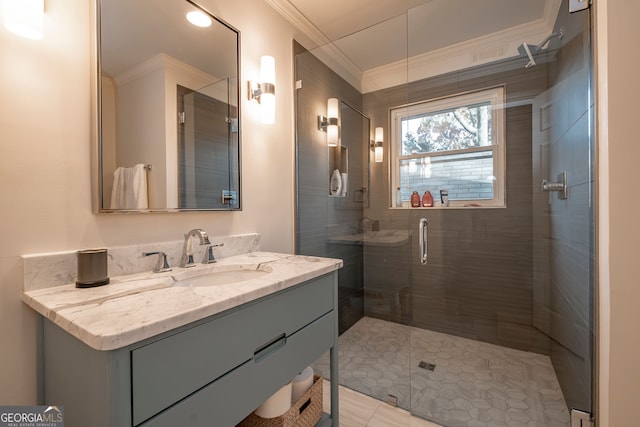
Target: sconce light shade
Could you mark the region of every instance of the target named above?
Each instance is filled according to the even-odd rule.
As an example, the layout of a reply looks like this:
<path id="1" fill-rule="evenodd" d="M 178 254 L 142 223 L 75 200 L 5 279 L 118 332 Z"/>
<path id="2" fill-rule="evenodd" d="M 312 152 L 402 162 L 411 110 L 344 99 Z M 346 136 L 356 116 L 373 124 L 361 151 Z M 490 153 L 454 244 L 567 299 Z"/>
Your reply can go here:
<path id="1" fill-rule="evenodd" d="M 327 139 L 327 145 L 332 147 L 339 146 L 339 129 L 338 125 L 339 109 L 339 100 L 336 98 L 329 98 L 327 104 L 327 121 L 326 125 Z"/>
<path id="2" fill-rule="evenodd" d="M 260 100 L 262 112 L 262 122 L 266 124 L 271 124 L 275 123 L 275 111 L 276 107 L 275 96 L 275 59 L 271 56 L 261 56 L 261 75 L 262 95 Z"/>
<path id="3" fill-rule="evenodd" d="M 335 147 L 338 146 L 339 134 L 339 130 L 337 125 L 328 125 L 327 128 L 327 145 L 331 147 Z"/>
<path id="4" fill-rule="evenodd" d="M 384 152 L 383 146 L 384 136 L 383 138 L 384 130 L 382 127 L 376 127 L 374 135 L 374 161 L 379 163 L 383 161 L 383 150 Z"/>
<path id="5" fill-rule="evenodd" d="M 375 130 L 374 136 L 374 140 L 376 143 L 379 142 L 383 142 L 383 135 L 384 131 L 382 127 L 376 127 Z"/>
<path id="6" fill-rule="evenodd" d="M 265 55 L 261 57 L 261 67 L 260 71 L 261 81 L 264 84 L 270 84 L 275 85 L 275 61 L 274 57 Z"/>
<path id="7" fill-rule="evenodd" d="M 44 35 L 44 0 L 2 0 L 3 4 L 3 16 L 4 26 L 10 31 L 23 37 L 36 40 L 43 39 Z"/>
<path id="8" fill-rule="evenodd" d="M 338 118 L 339 110 L 339 100 L 336 98 L 329 98 L 327 102 L 327 116 L 329 119 L 334 118 Z"/>
<path id="9" fill-rule="evenodd" d="M 262 56 L 260 61 L 261 65 L 260 70 L 260 82 L 249 81 L 249 100 L 257 100 L 260 104 L 262 123 L 269 124 L 275 123 L 275 111 L 276 107 L 275 94 L 275 59 L 270 56 Z"/>

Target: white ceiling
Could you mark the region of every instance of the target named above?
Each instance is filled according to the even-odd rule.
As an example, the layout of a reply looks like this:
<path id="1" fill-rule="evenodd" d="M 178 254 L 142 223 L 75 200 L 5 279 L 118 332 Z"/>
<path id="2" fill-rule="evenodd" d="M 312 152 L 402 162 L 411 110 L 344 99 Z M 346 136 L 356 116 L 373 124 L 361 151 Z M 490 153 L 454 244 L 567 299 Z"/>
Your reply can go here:
<path id="1" fill-rule="evenodd" d="M 389 77 L 389 73 L 401 71 L 406 81 L 408 61 L 416 61 L 421 64 L 421 74 L 418 78 L 516 56 L 517 46 L 525 41 L 536 45 L 552 32 L 561 0 L 295 0 L 265 0 L 319 46 L 317 52 L 321 59 L 336 62 L 334 69 L 348 73 L 347 80 L 365 91 L 397 83 L 398 77 Z"/>
<path id="2" fill-rule="evenodd" d="M 424 40 L 429 49 L 465 40 L 537 20 L 543 17 L 546 0 L 347 0 L 328 0 L 324 1 L 298 0 L 282 0 L 290 3 L 331 40 L 336 40 L 387 20 L 404 14 L 409 9 L 409 21 L 420 22 L 424 35 L 440 35 L 436 38 L 430 37 Z"/>
<path id="3" fill-rule="evenodd" d="M 186 1 L 128 0 L 104 0 L 100 2 L 101 38 L 101 64 L 103 73 L 116 78 L 160 54 L 167 55 L 212 76 L 222 78 L 237 76 L 237 33 L 215 19 L 209 28 L 197 28 L 185 19 L 186 12 L 198 9 Z"/>
<path id="4" fill-rule="evenodd" d="M 425 3 L 425 0 L 331 0 L 324 1 L 303 0 L 287 0 L 330 40 L 336 40 L 379 23 L 388 19 L 404 14 L 406 10 Z"/>
<path id="5" fill-rule="evenodd" d="M 313 46 L 305 46 L 363 93 L 413 80 L 516 56 L 518 45 L 525 41 L 536 45 L 552 31 L 561 0 L 265 0 L 303 33 Z M 158 2 L 154 0 L 110 0 L 102 2 L 102 70 L 114 76 L 151 57 L 156 52 L 162 52 L 216 76 L 234 75 L 230 70 L 220 68 L 222 64 L 236 65 L 235 48 L 235 33 L 219 23 L 208 29 L 196 29 L 184 20 L 184 10 L 194 7 L 185 1 Z M 230 58 L 226 61 L 217 61 L 224 56 Z M 163 49 L 159 50 L 156 42 L 161 42 Z"/>

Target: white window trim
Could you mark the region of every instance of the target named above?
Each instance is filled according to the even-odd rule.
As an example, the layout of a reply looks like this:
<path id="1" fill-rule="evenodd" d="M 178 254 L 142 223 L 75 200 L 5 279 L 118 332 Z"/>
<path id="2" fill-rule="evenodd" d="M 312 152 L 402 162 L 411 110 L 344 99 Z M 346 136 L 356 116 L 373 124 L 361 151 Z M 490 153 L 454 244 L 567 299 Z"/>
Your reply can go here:
<path id="1" fill-rule="evenodd" d="M 432 99 L 390 109 L 391 136 L 390 147 L 390 204 L 391 208 L 408 208 L 401 206 L 397 206 L 396 193 L 400 180 L 399 161 L 406 159 L 448 155 L 468 151 L 462 150 L 435 152 L 425 155 L 424 153 L 406 156 L 402 155 L 402 146 L 401 123 L 402 119 L 413 116 L 417 116 L 467 105 L 471 105 L 489 101 L 492 107 L 491 121 L 492 137 L 492 146 L 474 148 L 470 150 L 486 151 L 493 150 L 493 168 L 495 178 L 494 185 L 494 199 L 479 200 L 475 199 L 450 201 L 450 207 L 464 208 L 471 204 L 477 205 L 481 208 L 489 208 L 506 207 L 506 150 L 505 133 L 506 123 L 505 114 L 506 106 L 504 85 L 492 88 L 470 92 L 456 94 L 441 98 Z M 439 200 L 439 195 L 434 195 L 434 199 Z"/>

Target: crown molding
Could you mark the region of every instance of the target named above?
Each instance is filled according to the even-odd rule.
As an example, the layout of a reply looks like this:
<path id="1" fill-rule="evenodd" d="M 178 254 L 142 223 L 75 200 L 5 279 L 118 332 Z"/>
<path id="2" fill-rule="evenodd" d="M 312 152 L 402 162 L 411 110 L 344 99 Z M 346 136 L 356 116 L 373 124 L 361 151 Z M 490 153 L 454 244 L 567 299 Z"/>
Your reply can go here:
<path id="1" fill-rule="evenodd" d="M 370 92 L 461 69 L 480 65 L 514 56 L 518 46 L 525 40 L 542 40 L 552 32 L 562 0 L 546 0 L 543 15 L 537 20 L 430 52 L 368 70 L 359 70 L 321 31 L 287 0 L 264 0 L 273 8 L 318 46 L 313 52 L 321 60 L 363 93 Z"/>
<path id="2" fill-rule="evenodd" d="M 325 45 L 331 41 L 309 20 L 294 6 L 287 0 L 264 0 L 268 4 L 288 21 L 310 38 L 310 40 L 320 46 Z"/>
<path id="3" fill-rule="evenodd" d="M 137 65 L 131 69 L 120 74 L 113 79 L 118 87 L 140 78 L 155 71 L 163 71 L 169 69 L 191 76 L 191 78 L 199 80 L 203 86 L 215 82 L 216 78 L 205 72 L 163 53 L 160 53 L 145 61 Z"/>
<path id="4" fill-rule="evenodd" d="M 310 50 L 323 62 L 331 68 L 353 86 L 357 89 L 361 91 L 361 83 L 363 74 L 363 70 L 354 65 L 352 61 L 339 49 L 323 33 L 294 6 L 287 0 L 264 0 L 268 4 L 295 27 L 309 38 L 316 47 Z"/>
<path id="5" fill-rule="evenodd" d="M 363 76 L 362 87 L 362 92 L 366 93 L 458 70 L 512 57 L 516 55 L 518 46 L 525 40 L 543 40 L 553 29 L 553 23 L 549 24 L 545 18 L 532 22 L 477 38 L 423 54 L 365 71 Z"/>
<path id="6" fill-rule="evenodd" d="M 165 64 L 164 61 L 163 54 L 158 54 L 153 57 L 119 74 L 112 78 L 117 86 L 121 86 L 136 80 L 156 71 L 164 69 Z"/>

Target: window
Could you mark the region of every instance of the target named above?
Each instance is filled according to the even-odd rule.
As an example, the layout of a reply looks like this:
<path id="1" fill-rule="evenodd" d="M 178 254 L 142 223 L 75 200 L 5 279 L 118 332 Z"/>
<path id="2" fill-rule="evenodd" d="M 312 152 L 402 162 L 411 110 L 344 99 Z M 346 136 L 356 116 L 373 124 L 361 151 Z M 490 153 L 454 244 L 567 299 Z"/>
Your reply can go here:
<path id="1" fill-rule="evenodd" d="M 440 206 L 440 190 L 448 190 L 449 206 L 460 207 L 468 206 L 505 207 L 505 189 L 504 96 L 504 87 L 490 89 L 422 102 L 391 109 L 391 123 L 392 207 L 409 207 L 410 196 L 416 190 L 421 196 L 427 190 L 431 192 L 436 202 L 433 206 Z"/>

